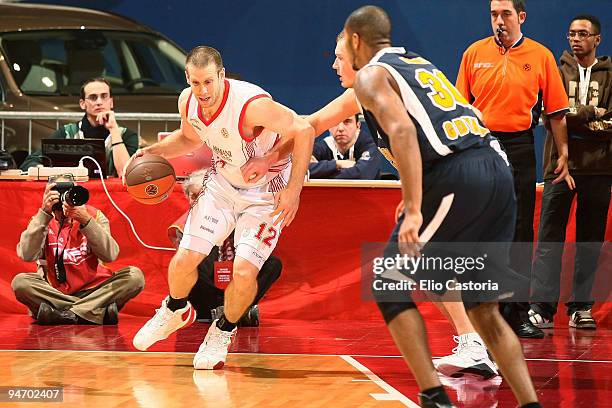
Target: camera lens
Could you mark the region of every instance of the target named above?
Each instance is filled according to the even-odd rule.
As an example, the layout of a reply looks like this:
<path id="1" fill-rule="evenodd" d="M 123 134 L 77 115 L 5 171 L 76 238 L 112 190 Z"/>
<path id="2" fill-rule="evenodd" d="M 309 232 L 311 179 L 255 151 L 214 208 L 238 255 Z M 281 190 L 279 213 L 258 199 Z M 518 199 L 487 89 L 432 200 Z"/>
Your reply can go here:
<path id="1" fill-rule="evenodd" d="M 76 185 L 64 193 L 65 194 L 62 198 L 62 201 L 66 201 L 69 205 L 74 206 L 80 206 L 86 204 L 89 198 L 89 193 L 87 189 L 81 186 Z"/>

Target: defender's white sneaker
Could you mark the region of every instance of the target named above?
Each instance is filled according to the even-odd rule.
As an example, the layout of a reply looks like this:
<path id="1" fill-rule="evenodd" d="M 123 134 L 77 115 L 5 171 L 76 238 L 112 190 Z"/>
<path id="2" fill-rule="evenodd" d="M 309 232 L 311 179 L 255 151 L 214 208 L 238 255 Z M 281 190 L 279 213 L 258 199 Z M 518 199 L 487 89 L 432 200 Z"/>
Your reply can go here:
<path id="1" fill-rule="evenodd" d="M 134 347 L 140 351 L 144 351 L 157 342 L 165 339 L 171 334 L 181 328 L 191 325 L 196 320 L 196 312 L 188 301 L 186 306 L 173 312 L 166 306 L 170 297 L 166 297 L 162 302 L 160 308 L 156 310 L 156 314 L 138 331 L 133 340 Z"/>
<path id="2" fill-rule="evenodd" d="M 454 340 L 459 345 L 453 349 L 453 354 L 433 361 L 437 371 L 447 376 L 454 377 L 460 377 L 466 374 L 471 374 L 480 376 L 484 379 L 489 379 L 499 374 L 493 361 L 489 358 L 488 353 L 483 341 L 477 333 L 470 333 L 460 336 L 453 336 Z"/>
<path id="3" fill-rule="evenodd" d="M 230 332 L 224 331 L 218 328 L 217 325 L 218 319 L 215 319 L 211 325 L 202 344 L 200 346 L 197 353 L 194 355 L 193 364 L 195 369 L 203 369 L 210 370 L 221 369 L 223 366 L 227 357 L 228 350 L 237 331 L 236 327 Z"/>

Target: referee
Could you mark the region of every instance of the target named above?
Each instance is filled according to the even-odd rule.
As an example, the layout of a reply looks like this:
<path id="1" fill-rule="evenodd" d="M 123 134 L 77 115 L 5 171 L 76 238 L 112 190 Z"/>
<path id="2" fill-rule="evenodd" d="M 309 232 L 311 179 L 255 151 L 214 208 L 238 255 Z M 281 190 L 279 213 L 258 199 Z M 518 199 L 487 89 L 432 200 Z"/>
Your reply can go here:
<path id="1" fill-rule="evenodd" d="M 566 114 L 569 110 L 567 96 L 552 53 L 544 46 L 524 36 L 521 31 L 521 26 L 526 20 L 525 0 L 490 0 L 492 30 L 494 35 L 475 42 L 464 53 L 459 71 L 456 87 L 470 103 L 482 112 L 484 123 L 501 142 L 513 168 L 514 184 L 517 201 L 517 218 L 514 241 L 510 256 L 510 264 L 513 269 L 530 279 L 534 232 L 533 228 L 536 174 L 533 129 L 537 126 L 543 108 L 550 120 L 553 136 L 559 155 L 556 165 L 554 184 L 566 182 L 571 190 L 575 185 L 568 171 L 568 155 Z M 515 302 L 501 305 L 502 314 L 519 337 L 530 338 L 544 338 L 544 333 L 529 322 L 528 315 L 529 286 L 519 293 L 515 293 Z"/>

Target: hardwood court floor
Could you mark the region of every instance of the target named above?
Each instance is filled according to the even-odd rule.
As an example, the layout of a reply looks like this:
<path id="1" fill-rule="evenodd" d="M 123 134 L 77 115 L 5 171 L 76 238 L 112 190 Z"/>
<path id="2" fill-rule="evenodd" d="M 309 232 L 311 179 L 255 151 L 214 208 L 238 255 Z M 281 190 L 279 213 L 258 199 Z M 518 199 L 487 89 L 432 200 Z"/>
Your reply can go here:
<path id="1" fill-rule="evenodd" d="M 394 390 L 390 393 L 357 369 L 350 360 L 336 356 L 232 354 L 223 370 L 215 371 L 194 370 L 192 366 L 192 354 L 175 353 L 90 352 L 82 351 L 5 351 L 0 354 L 0 385 L 63 386 L 65 406 L 94 407 L 289 407 L 403 407 L 407 405 L 393 399 L 408 400 Z M 49 404 L 11 403 L 11 407 L 49 406 Z"/>
<path id="2" fill-rule="evenodd" d="M 217 372 L 194 372 L 191 360 L 209 325 L 200 323 L 179 331 L 152 347 L 150 352 L 136 352 L 131 343 L 133 336 L 147 319 L 122 315 L 119 326 L 38 326 L 26 315 L 0 315 L 0 386 L 63 386 L 65 390 L 65 406 L 84 407 L 229 407 L 377 407 L 416 406 L 418 388 L 382 321 L 354 321 L 333 320 L 315 321 L 268 319 L 258 328 L 240 328 L 225 368 Z M 538 396 L 547 408 L 591 408 L 612 407 L 612 329 L 606 316 L 597 331 L 581 331 L 568 328 L 566 319 L 558 321 L 555 329 L 546 329 L 546 339 L 521 341 Z M 440 377 L 447 391 L 459 408 L 515 408 L 517 404 L 507 383 L 500 377 L 484 382 L 468 378 L 457 379 Z M 439 357 L 448 354 L 453 346 L 451 326 L 446 320 L 431 318 L 426 319 L 432 354 Z M 40 406 L 45 407 L 60 406 L 27 403 L 24 407 Z M 15 403 L 0 403 L 1 407 L 16 407 Z"/>

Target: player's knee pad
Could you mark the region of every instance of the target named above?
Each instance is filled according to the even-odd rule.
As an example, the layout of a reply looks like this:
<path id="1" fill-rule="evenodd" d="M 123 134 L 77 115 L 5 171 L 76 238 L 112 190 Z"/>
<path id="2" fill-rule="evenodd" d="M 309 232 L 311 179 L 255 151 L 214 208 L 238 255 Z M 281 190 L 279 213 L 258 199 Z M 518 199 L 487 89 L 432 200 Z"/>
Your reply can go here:
<path id="1" fill-rule="evenodd" d="M 260 271 L 260 275 L 266 279 L 272 282 L 272 283 L 278 280 L 281 274 L 282 268 L 282 264 L 279 258 L 273 257 L 275 256 L 270 256 L 263 265 Z"/>
<path id="2" fill-rule="evenodd" d="M 416 308 L 416 304 L 412 301 L 402 302 L 387 302 L 377 301 L 377 305 L 387 325 L 397 316 L 401 313 L 407 310 L 411 309 Z"/>
<path id="3" fill-rule="evenodd" d="M 385 289 L 388 284 L 393 282 L 391 280 L 382 278 L 383 285 L 372 285 L 372 294 L 387 325 L 399 314 L 406 310 L 416 308 L 415 304 L 412 300 L 411 294 L 409 290 L 397 291 L 390 289 Z"/>

